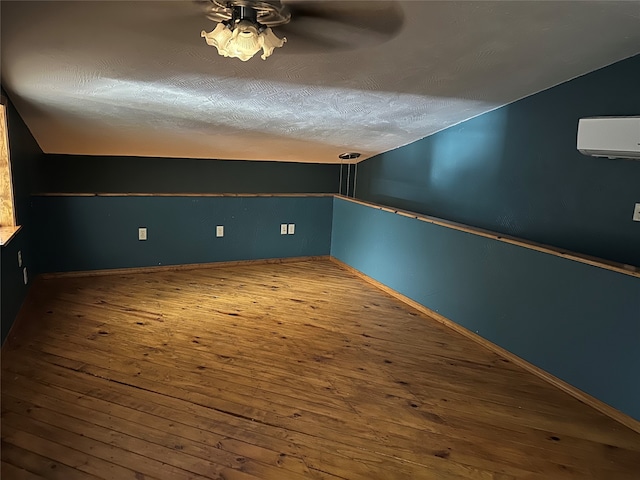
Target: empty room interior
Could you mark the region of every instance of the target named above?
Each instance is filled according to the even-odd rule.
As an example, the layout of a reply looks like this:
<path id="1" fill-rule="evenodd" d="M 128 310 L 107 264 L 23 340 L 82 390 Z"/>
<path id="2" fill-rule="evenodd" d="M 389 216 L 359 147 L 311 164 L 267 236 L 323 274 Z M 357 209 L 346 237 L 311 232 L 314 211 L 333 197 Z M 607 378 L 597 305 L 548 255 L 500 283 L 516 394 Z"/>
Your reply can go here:
<path id="1" fill-rule="evenodd" d="M 317 1 L 313 0 L 1 1 L 1 105 L 0 109 L 1 371 L 1 479 L 219 480 L 576 479 L 640 479 L 640 1 Z"/>

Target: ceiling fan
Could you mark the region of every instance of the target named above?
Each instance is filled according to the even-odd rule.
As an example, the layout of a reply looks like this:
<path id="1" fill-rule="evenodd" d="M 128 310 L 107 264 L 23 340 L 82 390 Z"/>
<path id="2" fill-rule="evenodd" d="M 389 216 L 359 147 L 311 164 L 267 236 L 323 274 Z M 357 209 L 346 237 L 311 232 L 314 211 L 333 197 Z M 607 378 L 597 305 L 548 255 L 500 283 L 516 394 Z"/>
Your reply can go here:
<path id="1" fill-rule="evenodd" d="M 286 1 L 274 0 L 198 0 L 207 18 L 218 23 L 210 33 L 204 30 L 200 33 L 207 44 L 216 47 L 220 55 L 247 61 L 262 49 L 262 60 L 270 56 L 275 49 L 287 45 L 285 49 L 296 52 L 322 52 L 358 48 L 374 45 L 389 40 L 399 31 L 403 21 L 402 11 L 395 1 L 339 1 L 305 0 Z"/>

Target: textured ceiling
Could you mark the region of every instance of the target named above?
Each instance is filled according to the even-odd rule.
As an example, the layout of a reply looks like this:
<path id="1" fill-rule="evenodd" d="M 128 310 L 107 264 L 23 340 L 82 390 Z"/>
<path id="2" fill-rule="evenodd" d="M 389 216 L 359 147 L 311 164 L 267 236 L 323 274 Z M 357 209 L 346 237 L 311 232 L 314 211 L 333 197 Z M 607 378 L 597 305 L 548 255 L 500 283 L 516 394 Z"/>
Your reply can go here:
<path id="1" fill-rule="evenodd" d="M 640 1 L 567 2 L 544 1 L 396 2 L 404 22 L 394 38 L 329 53 L 301 53 L 290 41 L 264 62 L 257 56 L 247 62 L 222 57 L 199 36 L 202 29 L 211 30 L 215 24 L 194 13 L 195 3 L 190 0 L 168 2 L 130 1 L 38 2 L 1 0 L 1 82 L 45 153 L 271 160 L 311 162 L 340 162 L 336 155 L 345 151 L 363 152 L 361 159 L 402 146 L 456 123 L 640 52 Z M 339 28 L 327 20 L 326 27 Z"/>

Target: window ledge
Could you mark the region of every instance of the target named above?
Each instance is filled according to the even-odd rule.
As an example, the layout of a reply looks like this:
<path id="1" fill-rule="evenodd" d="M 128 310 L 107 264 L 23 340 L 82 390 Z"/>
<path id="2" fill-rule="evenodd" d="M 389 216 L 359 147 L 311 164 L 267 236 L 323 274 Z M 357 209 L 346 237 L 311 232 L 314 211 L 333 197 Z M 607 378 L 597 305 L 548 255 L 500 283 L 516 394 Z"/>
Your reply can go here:
<path id="1" fill-rule="evenodd" d="M 9 226 L 5 227 L 0 227 L 0 246 L 6 246 L 9 242 L 21 228 L 21 226 Z"/>

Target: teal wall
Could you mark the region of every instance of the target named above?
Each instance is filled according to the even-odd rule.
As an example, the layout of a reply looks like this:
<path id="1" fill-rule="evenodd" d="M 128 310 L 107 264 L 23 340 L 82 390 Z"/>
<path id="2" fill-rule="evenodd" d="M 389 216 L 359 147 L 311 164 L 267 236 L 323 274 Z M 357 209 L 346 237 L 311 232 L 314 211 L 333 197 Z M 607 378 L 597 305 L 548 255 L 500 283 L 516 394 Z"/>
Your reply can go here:
<path id="1" fill-rule="evenodd" d="M 578 118 L 594 116 L 640 115 L 640 55 L 638 55 L 472 119 L 411 144 L 366 160 L 358 165 L 357 196 L 365 200 L 450 220 L 614 261 L 640 266 L 640 223 L 632 221 L 633 205 L 640 200 L 640 161 L 602 159 L 581 155 L 576 148 Z"/>
<path id="2" fill-rule="evenodd" d="M 47 196 L 35 195 L 32 204 L 37 226 L 34 243 L 38 254 L 36 267 L 38 272 L 53 272 L 185 264 L 287 257 L 329 255 L 332 198 L 276 197 L 218 197 L 196 196 L 139 197 L 111 196 Z M 245 193 L 258 194 L 333 193 L 339 190 L 339 165 L 250 161 L 60 155 L 44 155 L 38 163 L 35 190 L 40 193 L 157 193 L 170 194 Z M 279 235 L 280 223 L 296 223 L 295 235 Z M 148 241 L 137 241 L 137 227 L 148 227 Z M 215 225 L 225 225 L 224 238 L 215 238 Z"/>
<path id="3" fill-rule="evenodd" d="M 200 263 L 305 256 L 329 255 L 330 248 L 333 197 L 197 197 L 65 196 L 59 197 L 33 196 L 33 208 L 36 221 L 35 240 L 38 253 L 38 272 L 55 272 Z M 280 223 L 295 223 L 295 235 L 280 235 Z M 148 228 L 148 241 L 138 241 L 138 227 Z M 215 238 L 216 225 L 224 225 L 225 237 Z"/>
<path id="4" fill-rule="evenodd" d="M 334 202 L 331 255 L 380 282 L 629 415 L 640 421 L 640 279 L 611 271 L 476 235 L 440 226 L 336 198 Z"/>
<path id="5" fill-rule="evenodd" d="M 17 256 L 18 249 L 22 252 L 23 264 L 27 267 L 30 278 L 35 273 L 34 268 L 35 253 L 30 243 L 33 224 L 30 213 L 30 195 L 33 187 L 35 166 L 42 154 L 41 150 L 12 104 L 8 101 L 7 110 L 8 116 L 7 120 L 14 192 L 14 200 L 17 223 L 23 227 L 8 244 L 0 248 L 0 313 L 1 335 L 3 343 L 26 296 L 30 283 L 25 285 L 23 281 L 22 270 L 18 265 Z"/>
<path id="6" fill-rule="evenodd" d="M 280 162 L 191 159 L 65 155 L 54 155 L 48 154 L 41 159 L 37 166 L 36 191 L 40 193 L 94 193 L 99 192 L 120 193 L 337 193 L 339 188 L 339 165 Z"/>

